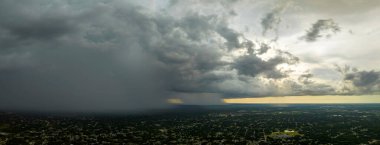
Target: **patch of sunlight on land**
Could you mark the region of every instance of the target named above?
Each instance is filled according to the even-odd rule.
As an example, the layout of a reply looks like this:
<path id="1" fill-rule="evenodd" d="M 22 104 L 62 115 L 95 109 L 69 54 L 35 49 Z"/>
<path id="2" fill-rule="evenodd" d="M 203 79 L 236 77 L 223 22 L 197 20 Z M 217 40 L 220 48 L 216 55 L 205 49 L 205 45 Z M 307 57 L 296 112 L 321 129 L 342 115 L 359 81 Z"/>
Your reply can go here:
<path id="1" fill-rule="evenodd" d="M 224 99 L 224 102 L 228 103 L 239 104 L 342 104 L 340 103 L 344 104 L 369 103 L 380 103 L 380 95 L 372 95 L 350 96 L 341 96 L 331 95 L 328 95 L 324 96 L 293 96 L 273 97 L 251 98 L 238 98 Z"/>
<path id="2" fill-rule="evenodd" d="M 281 139 L 290 138 L 297 137 L 301 137 L 304 135 L 299 133 L 299 132 L 292 130 L 286 130 L 282 132 L 272 132 L 268 137 L 275 139 Z"/>
<path id="3" fill-rule="evenodd" d="M 175 98 L 170 98 L 172 99 L 168 99 L 167 102 L 171 104 L 183 104 L 183 101 L 181 99 Z"/>

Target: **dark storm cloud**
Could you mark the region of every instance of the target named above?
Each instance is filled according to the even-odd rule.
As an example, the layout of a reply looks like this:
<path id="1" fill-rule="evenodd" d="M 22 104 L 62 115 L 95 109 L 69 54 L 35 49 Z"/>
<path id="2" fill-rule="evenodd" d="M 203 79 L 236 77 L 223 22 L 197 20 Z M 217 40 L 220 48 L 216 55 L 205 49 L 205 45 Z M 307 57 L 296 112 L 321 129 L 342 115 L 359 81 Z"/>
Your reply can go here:
<path id="1" fill-rule="evenodd" d="M 145 52 L 149 49 L 151 43 L 158 33 L 154 28 L 155 24 L 152 19 L 138 11 L 136 7 L 124 5 L 123 9 L 118 9 L 116 2 L 108 6 L 101 3 L 85 4 L 89 8 L 82 11 L 77 11 L 67 2 L 29 1 L 23 1 L 31 5 L 25 7 L 22 1 L 1 1 L 2 10 L 1 17 L 5 21 L 1 21 L 0 27 L 3 36 L 1 41 L 12 41 L 7 44 L 1 43 L 1 60 L 8 60 L 1 62 L 0 75 L 1 101 L 0 105 L 1 109 L 74 110 L 117 111 L 143 109 L 161 107 L 165 105 L 165 99 L 168 94 L 155 71 L 156 65 L 151 55 Z M 59 10 L 66 5 L 70 10 Z M 54 7 L 58 8 L 46 8 L 44 7 Z"/>
<path id="2" fill-rule="evenodd" d="M 8 21 L 2 21 L 0 25 L 5 29 L 9 31 L 10 35 L 13 35 L 17 37 L 21 37 L 21 39 L 25 38 L 36 39 L 45 39 L 54 38 L 74 30 L 74 28 L 68 23 L 66 18 L 55 18 L 51 16 L 41 16 L 44 18 L 39 18 L 35 19 L 27 20 L 22 23 L 18 22 Z"/>
<path id="3" fill-rule="evenodd" d="M 340 31 L 340 28 L 336 22 L 335 22 L 331 19 L 322 19 L 315 22 L 310 29 L 307 30 L 305 35 L 300 38 L 300 39 L 304 39 L 307 42 L 313 42 L 317 40 L 322 37 L 330 37 L 331 35 Z"/>
<path id="4" fill-rule="evenodd" d="M 99 1 L 89 3 L 83 2 L 71 3 L 67 1 L 23 1 L 32 5 L 25 7 L 22 1 L 1 1 L 2 11 L 1 16 L 3 20 L 0 24 L 1 40 L 1 47 L 0 64 L 1 108 L 50 110 L 129 110 L 154 108 L 164 106 L 167 98 L 174 92 L 212 92 L 223 91 L 214 88 L 209 84 L 214 84 L 226 79 L 231 79 L 230 75 L 213 73 L 227 64 L 220 59 L 228 49 L 239 47 L 238 33 L 228 27 L 226 23 L 213 16 L 204 16 L 197 14 L 190 14 L 178 19 L 163 14 L 155 16 L 148 14 L 141 8 L 122 1 L 111 1 L 106 3 Z M 223 38 L 225 42 L 220 42 L 213 38 Z M 17 9 L 24 8 L 23 12 Z M 77 5 L 85 7 L 81 9 Z"/>
<path id="5" fill-rule="evenodd" d="M 146 9 L 128 2 L 115 0 L 109 1 L 58 1 L 38 0 L 34 1 L 24 0 L 17 1 L 3 0 L 0 4 L 0 69 L 0 109 L 66 110 L 116 111 L 148 109 L 165 107 L 167 98 L 179 94 L 211 94 L 218 97 L 229 97 L 281 95 L 274 84 L 268 85 L 261 83 L 260 77 L 275 79 L 283 79 L 287 77 L 287 73 L 275 68 L 281 64 L 294 64 L 298 62 L 298 58 L 289 53 L 275 49 L 264 43 L 258 42 L 259 47 L 229 26 L 227 19 L 218 15 L 204 15 L 197 13 L 189 12 L 180 17 L 174 17 L 164 12 L 153 13 Z M 265 60 L 259 56 L 268 53 L 269 50 L 274 51 L 273 57 Z M 247 54 L 236 56 L 232 56 L 233 51 L 246 50 Z M 293 94 L 294 89 L 285 94 Z"/>
<path id="6" fill-rule="evenodd" d="M 294 56 L 287 52 L 279 51 L 278 50 L 279 55 L 266 61 L 259 57 L 255 54 L 252 54 L 244 55 L 240 57 L 232 64 L 232 68 L 236 69 L 238 73 L 239 74 L 248 76 L 255 77 L 260 74 L 268 78 L 275 78 L 273 79 L 283 78 L 287 76 L 286 72 L 282 72 L 278 69 L 275 67 L 281 64 L 293 64 L 298 63 L 298 58 Z M 266 44 L 262 44 L 258 52 L 261 54 L 268 49 L 269 46 Z"/>

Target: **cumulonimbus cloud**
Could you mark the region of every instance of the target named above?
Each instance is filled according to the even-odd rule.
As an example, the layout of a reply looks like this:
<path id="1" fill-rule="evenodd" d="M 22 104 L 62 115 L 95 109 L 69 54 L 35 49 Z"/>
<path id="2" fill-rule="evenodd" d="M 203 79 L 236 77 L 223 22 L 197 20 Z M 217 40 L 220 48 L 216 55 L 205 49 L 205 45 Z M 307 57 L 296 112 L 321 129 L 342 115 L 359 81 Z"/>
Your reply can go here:
<path id="1" fill-rule="evenodd" d="M 248 96 L 255 97 L 311 94 L 325 94 L 334 92 L 329 86 L 315 83 L 309 84 L 288 78 L 288 72 L 278 68 L 280 64 L 294 65 L 300 60 L 288 52 L 277 49 L 264 42 L 255 43 L 245 38 L 243 34 L 231 28 L 225 16 L 204 14 L 189 12 L 176 18 L 164 11 L 154 13 L 140 6 L 120 0 L 87 2 L 83 1 L 49 1 L 41 0 L 31 1 L 25 0 L 15 1 L 5 0 L 0 2 L 0 60 L 5 60 L 0 62 L 0 108 L 12 109 L 69 110 L 132 110 L 149 109 L 167 106 L 166 100 L 170 97 L 183 94 L 216 94 L 219 98 Z M 274 56 L 267 58 L 262 58 L 266 53 Z"/>

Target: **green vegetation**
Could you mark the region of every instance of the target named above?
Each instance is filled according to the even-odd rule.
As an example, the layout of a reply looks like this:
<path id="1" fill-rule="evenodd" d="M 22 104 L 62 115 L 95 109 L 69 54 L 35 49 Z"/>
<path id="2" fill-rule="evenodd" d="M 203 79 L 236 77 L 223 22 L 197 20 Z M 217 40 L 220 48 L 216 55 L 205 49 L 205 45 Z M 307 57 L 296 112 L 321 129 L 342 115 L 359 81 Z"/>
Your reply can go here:
<path id="1" fill-rule="evenodd" d="M 376 144 L 380 143 L 380 104 L 373 105 L 315 105 L 283 107 L 258 106 L 250 105 L 210 107 L 205 109 L 199 108 L 180 108 L 171 112 L 152 114 L 124 115 L 64 114 L 38 114 L 0 113 L 0 145 L 15 144 L 19 145 L 28 144 L 42 145 L 53 144 L 155 144 L 254 144 L 262 145 L 305 144 L 326 144 L 343 145 Z"/>
<path id="2" fill-rule="evenodd" d="M 4 123 L 0 123 L 0 131 L 7 129 L 10 127 L 9 124 Z"/>

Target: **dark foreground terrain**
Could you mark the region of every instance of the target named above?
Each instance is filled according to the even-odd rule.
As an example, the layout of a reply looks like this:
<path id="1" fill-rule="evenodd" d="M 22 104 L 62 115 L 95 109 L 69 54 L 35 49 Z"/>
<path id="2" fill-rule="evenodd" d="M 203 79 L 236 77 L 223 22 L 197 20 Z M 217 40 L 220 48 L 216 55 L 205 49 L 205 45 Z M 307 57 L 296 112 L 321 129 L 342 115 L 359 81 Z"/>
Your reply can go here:
<path id="1" fill-rule="evenodd" d="M 373 104 L 371 105 L 232 105 L 203 107 L 195 106 L 179 106 L 169 112 L 141 115 L 125 115 L 115 114 L 111 115 L 93 114 L 64 114 L 60 113 L 52 114 L 22 113 L 0 112 L 0 144 L 34 144 L 38 145 L 49 144 L 164 144 L 340 144 L 344 145 L 355 144 L 380 144 L 380 105 Z"/>

